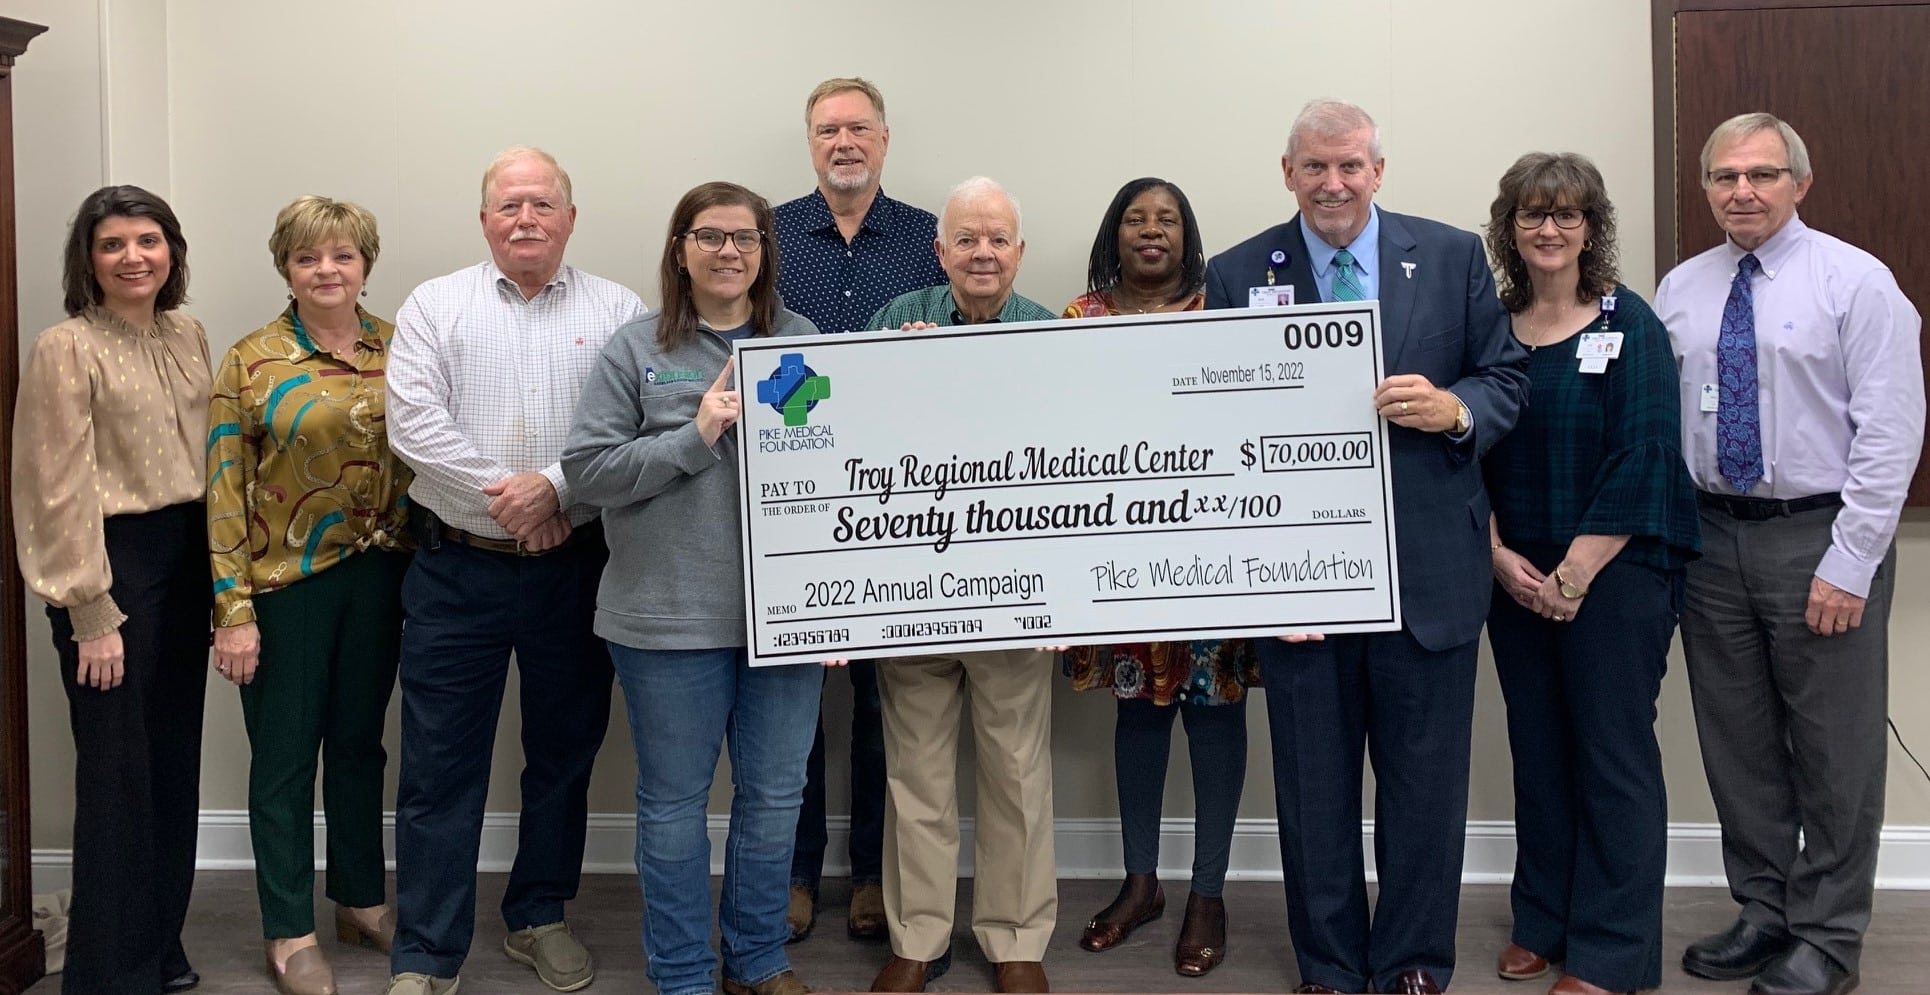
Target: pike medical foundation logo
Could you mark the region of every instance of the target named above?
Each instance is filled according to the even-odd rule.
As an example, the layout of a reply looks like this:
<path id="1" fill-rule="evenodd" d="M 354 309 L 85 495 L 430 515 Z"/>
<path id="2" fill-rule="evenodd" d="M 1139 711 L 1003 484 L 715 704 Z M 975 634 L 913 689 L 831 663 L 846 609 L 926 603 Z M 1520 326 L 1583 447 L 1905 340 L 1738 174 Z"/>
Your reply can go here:
<path id="1" fill-rule="evenodd" d="M 756 383 L 758 403 L 768 405 L 783 416 L 784 428 L 759 429 L 757 442 L 760 451 L 768 453 L 834 448 L 836 444 L 831 426 L 824 424 L 809 424 L 810 415 L 819 402 L 831 398 L 831 382 L 828 376 L 821 375 L 805 364 L 803 353 L 784 353 L 770 377 Z"/>
<path id="2" fill-rule="evenodd" d="M 780 364 L 770 377 L 757 383 L 757 398 L 759 403 L 767 404 L 784 416 L 784 424 L 788 427 L 805 426 L 808 422 L 808 415 L 820 401 L 830 398 L 830 377 L 819 375 L 804 363 L 803 353 L 786 353 L 781 355 Z"/>

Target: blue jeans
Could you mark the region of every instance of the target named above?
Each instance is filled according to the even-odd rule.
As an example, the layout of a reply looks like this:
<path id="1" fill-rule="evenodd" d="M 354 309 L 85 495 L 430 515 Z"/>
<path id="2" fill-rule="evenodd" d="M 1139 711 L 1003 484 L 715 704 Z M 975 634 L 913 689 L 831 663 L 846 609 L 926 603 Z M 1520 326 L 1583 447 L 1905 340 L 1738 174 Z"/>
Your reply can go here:
<path id="1" fill-rule="evenodd" d="M 695 650 L 648 650 L 609 644 L 626 705 L 638 762 L 636 863 L 644 902 L 642 943 L 648 958 L 647 974 L 662 995 L 712 992 L 717 953 L 710 948 L 710 861 L 706 811 L 720 749 L 728 741 L 733 794 L 718 921 L 721 929 L 724 977 L 751 986 L 790 969 L 786 951 L 789 871 L 808 755 L 815 731 L 824 671 L 815 665 L 750 668 L 742 647 Z"/>

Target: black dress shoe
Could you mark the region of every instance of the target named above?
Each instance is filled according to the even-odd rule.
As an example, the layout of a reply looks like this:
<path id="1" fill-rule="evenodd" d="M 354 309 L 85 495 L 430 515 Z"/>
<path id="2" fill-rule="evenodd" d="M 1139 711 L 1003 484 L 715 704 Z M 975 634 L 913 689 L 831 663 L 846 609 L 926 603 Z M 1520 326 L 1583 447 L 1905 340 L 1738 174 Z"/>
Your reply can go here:
<path id="1" fill-rule="evenodd" d="M 1820 949 L 1806 942 L 1796 941 L 1786 953 L 1770 962 L 1756 978 L 1750 989 L 1754 995 L 1840 995 L 1856 988 L 1859 981 L 1858 974 L 1842 967 Z"/>
<path id="2" fill-rule="evenodd" d="M 1793 941 L 1784 933 L 1767 931 L 1739 917 L 1727 930 L 1699 941 L 1686 949 L 1682 961 L 1684 971 L 1702 978 L 1721 981 L 1742 979 L 1756 975 L 1770 962 L 1790 950 Z"/>
<path id="3" fill-rule="evenodd" d="M 166 995 L 174 995 L 194 989 L 199 985 L 201 979 L 197 972 L 189 970 L 163 983 L 161 990 Z"/>

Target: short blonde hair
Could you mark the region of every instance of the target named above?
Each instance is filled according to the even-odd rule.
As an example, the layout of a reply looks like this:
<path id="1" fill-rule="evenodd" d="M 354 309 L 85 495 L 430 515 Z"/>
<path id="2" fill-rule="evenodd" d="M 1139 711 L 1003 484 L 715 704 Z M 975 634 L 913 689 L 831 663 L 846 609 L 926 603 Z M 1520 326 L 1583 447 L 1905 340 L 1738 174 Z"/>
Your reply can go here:
<path id="1" fill-rule="evenodd" d="M 866 96 L 877 113 L 880 127 L 886 126 L 886 115 L 884 98 L 876 86 L 864 78 L 852 77 L 827 79 L 816 86 L 808 97 L 805 112 L 805 123 L 809 129 L 811 114 L 817 103 L 831 96 L 845 92 L 859 92 Z"/>
<path id="2" fill-rule="evenodd" d="M 357 204 L 314 195 L 306 195 L 296 199 L 279 212 L 268 242 L 275 267 L 285 281 L 289 278 L 288 259 L 297 250 L 317 245 L 332 237 L 345 238 L 354 245 L 363 259 L 365 276 L 373 271 L 380 245 L 376 219 L 371 212 Z"/>
<path id="3" fill-rule="evenodd" d="M 525 159 L 536 159 L 547 165 L 557 178 L 564 207 L 573 205 L 572 183 L 569 175 L 552 155 L 538 147 L 526 145 L 515 145 L 500 152 L 487 168 L 482 179 L 481 194 L 481 208 L 486 211 L 490 209 L 490 193 L 493 182 L 501 170 L 518 161 Z"/>

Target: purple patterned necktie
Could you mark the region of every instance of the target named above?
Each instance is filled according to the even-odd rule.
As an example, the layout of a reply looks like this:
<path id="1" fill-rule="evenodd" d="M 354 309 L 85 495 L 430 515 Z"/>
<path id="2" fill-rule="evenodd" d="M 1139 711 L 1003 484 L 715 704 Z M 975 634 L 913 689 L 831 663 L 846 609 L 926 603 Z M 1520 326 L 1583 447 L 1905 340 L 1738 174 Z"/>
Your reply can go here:
<path id="1" fill-rule="evenodd" d="M 1740 494 L 1746 494 L 1763 475 L 1758 386 L 1758 363 L 1751 278 L 1761 265 L 1752 252 L 1742 257 L 1724 308 L 1717 344 L 1717 367 L 1719 386 L 1719 404 L 1717 424 L 1717 453 L 1719 474 Z"/>

